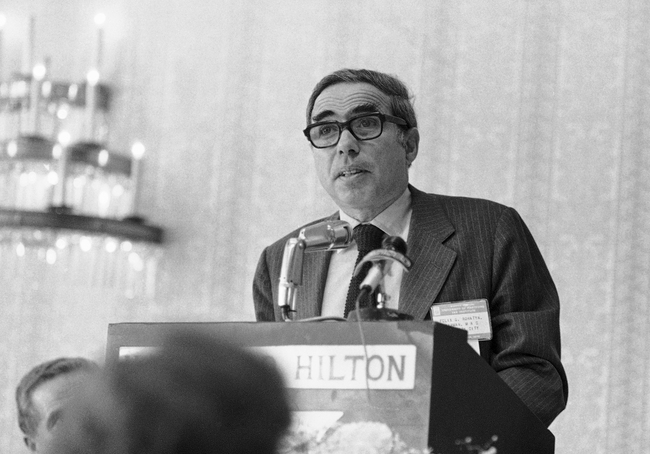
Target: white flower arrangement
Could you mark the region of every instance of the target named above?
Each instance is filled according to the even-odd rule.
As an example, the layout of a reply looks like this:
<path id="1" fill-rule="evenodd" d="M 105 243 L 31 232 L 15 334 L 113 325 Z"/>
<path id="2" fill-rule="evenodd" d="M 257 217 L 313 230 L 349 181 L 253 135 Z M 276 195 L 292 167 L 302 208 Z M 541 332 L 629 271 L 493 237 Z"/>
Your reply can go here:
<path id="1" fill-rule="evenodd" d="M 279 452 L 281 454 L 435 454 L 429 449 L 418 449 L 410 447 L 388 425 L 378 422 L 354 422 L 350 423 L 337 423 L 325 431 L 314 432 L 303 429 L 290 432 L 285 438 Z M 496 454 L 498 450 L 491 444 L 498 439 L 495 435 L 490 442 L 482 445 L 473 444 L 470 437 L 456 442 L 458 446 L 468 452 L 479 454 Z"/>

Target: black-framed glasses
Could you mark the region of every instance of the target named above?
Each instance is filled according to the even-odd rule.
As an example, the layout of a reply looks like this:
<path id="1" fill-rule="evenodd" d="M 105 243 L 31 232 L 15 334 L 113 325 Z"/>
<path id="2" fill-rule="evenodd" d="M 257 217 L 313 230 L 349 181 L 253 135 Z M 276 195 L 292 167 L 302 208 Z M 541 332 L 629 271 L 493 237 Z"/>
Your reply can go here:
<path id="1" fill-rule="evenodd" d="M 377 112 L 370 112 L 361 114 L 353 117 L 345 122 L 332 121 L 332 120 L 313 123 L 302 131 L 315 148 L 325 148 L 336 145 L 339 141 L 343 130 L 348 129 L 357 140 L 362 141 L 374 139 L 382 135 L 384 122 L 388 122 L 408 127 L 408 123 L 401 118 Z"/>

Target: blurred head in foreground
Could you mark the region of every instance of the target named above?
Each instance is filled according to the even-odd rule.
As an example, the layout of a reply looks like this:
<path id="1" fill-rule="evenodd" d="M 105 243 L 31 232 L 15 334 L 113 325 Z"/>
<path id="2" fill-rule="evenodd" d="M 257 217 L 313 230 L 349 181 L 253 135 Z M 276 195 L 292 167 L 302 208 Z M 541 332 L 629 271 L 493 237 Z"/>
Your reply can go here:
<path id="1" fill-rule="evenodd" d="M 184 332 L 171 335 L 163 341 L 162 348 L 154 354 L 133 360 L 121 361 L 106 370 L 104 375 L 91 383 L 79 396 L 71 416 L 63 424 L 67 436 L 48 454 L 270 454 L 275 453 L 280 439 L 289 425 L 290 415 L 283 382 L 278 372 L 271 363 L 237 347 L 196 332 Z"/>
<path id="2" fill-rule="evenodd" d="M 59 432 L 60 422 L 65 415 L 74 395 L 88 377 L 99 370 L 99 365 L 87 359 L 78 357 L 61 357 L 40 364 L 32 368 L 21 380 L 16 390 L 16 400 L 19 426 L 23 434 L 26 446 L 33 452 L 37 453 L 44 452 L 57 436 Z"/>

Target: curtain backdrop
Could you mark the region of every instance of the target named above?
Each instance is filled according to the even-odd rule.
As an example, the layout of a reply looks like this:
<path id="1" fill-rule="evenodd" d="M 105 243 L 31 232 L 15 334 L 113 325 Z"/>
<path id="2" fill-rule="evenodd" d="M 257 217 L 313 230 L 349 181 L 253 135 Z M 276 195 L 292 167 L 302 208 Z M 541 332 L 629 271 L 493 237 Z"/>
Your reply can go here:
<path id="1" fill-rule="evenodd" d="M 15 417 L 13 391 L 22 374 L 37 363 L 61 355 L 84 355 L 102 361 L 108 323 L 135 321 L 228 321 L 253 319 L 251 281 L 261 249 L 298 225 L 333 211 L 335 207 L 317 181 L 307 143 L 302 134 L 306 101 L 313 86 L 326 73 L 344 67 L 365 67 L 396 74 L 413 90 L 421 135 L 421 149 L 411 171 L 411 183 L 426 191 L 491 199 L 517 208 L 531 229 L 548 264 L 561 296 L 563 358 L 570 384 L 569 406 L 550 428 L 557 437 L 557 453 L 645 453 L 650 445 L 650 218 L 650 3 L 645 0 L 326 0 L 199 0 L 188 2 L 169 0 L 0 0 L 0 9 L 6 16 L 1 74 L 5 78 L 20 68 L 21 40 L 29 12 L 35 14 L 35 59 L 50 57 L 53 79 L 81 80 L 88 69 L 93 38 L 92 19 L 98 10 L 106 13 L 104 79 L 115 92 L 110 113 L 109 146 L 127 151 L 135 138 L 146 144 L 139 212 L 166 231 L 153 296 L 135 298 L 26 269 L 18 283 L 0 273 L 0 392 L 0 452 L 24 452 Z"/>

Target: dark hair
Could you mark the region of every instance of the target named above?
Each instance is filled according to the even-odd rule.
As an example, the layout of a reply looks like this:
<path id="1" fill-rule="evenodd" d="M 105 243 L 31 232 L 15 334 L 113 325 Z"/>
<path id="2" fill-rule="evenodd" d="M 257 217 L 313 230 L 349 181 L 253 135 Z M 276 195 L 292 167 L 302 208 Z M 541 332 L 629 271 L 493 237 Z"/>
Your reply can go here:
<path id="1" fill-rule="evenodd" d="M 318 97 L 326 88 L 339 83 L 367 83 L 378 89 L 389 97 L 392 112 L 385 112 L 406 120 L 410 127 L 417 127 L 417 121 L 414 109 L 412 103 L 412 98 L 406 85 L 395 76 L 367 69 L 340 69 L 326 76 L 317 83 L 312 92 L 308 102 L 306 113 L 307 126 L 311 121 L 311 116 L 315 102 Z"/>
<path id="2" fill-rule="evenodd" d="M 224 454 L 271 454 L 277 451 L 278 444 L 290 421 L 290 413 L 282 377 L 270 361 L 205 333 L 191 331 L 175 334 L 163 341 L 162 347 L 151 355 L 117 362 L 106 369 L 106 373 L 81 398 L 76 408 L 64 422 L 65 437 L 60 437 L 56 454 L 212 454 L 218 452 Z"/>
<path id="3" fill-rule="evenodd" d="M 40 364 L 32 368 L 21 380 L 16 389 L 16 401 L 18 413 L 18 421 L 21 431 L 26 435 L 34 435 L 42 416 L 36 410 L 33 406 L 32 397 L 32 393 L 39 385 L 62 375 L 74 373 L 82 371 L 93 372 L 99 370 L 99 366 L 94 361 L 79 357 L 61 357 Z"/>

